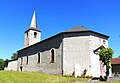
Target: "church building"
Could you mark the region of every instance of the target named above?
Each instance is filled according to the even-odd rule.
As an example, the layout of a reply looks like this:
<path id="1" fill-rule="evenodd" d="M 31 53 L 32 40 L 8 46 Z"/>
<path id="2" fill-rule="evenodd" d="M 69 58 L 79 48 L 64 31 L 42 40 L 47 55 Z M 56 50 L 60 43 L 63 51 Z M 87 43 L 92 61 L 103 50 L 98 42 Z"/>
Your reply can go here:
<path id="1" fill-rule="evenodd" d="M 102 63 L 99 59 L 98 50 L 102 48 L 100 47 L 108 47 L 108 40 L 109 36 L 90 30 L 82 26 L 78 26 L 57 34 L 51 37 L 44 40 L 41 40 L 41 30 L 38 29 L 36 19 L 36 15 L 35 10 L 34 12 L 29 29 L 25 31 L 24 36 L 24 48 L 17 51 L 18 55 L 18 59 L 14 61 L 13 60 L 8 63 L 8 66 L 10 67 L 6 67 L 6 70 L 13 70 L 13 68 L 17 71 L 35 72 L 39 72 L 47 74 L 60 75 L 72 75 L 75 73 L 76 65 L 78 66 L 79 76 L 83 75 L 85 72 L 86 76 L 89 76 L 98 77 L 105 74 L 105 68 L 104 68 Z M 15 67 L 12 66 L 15 65 Z M 14 63 L 13 65 L 11 64 Z"/>

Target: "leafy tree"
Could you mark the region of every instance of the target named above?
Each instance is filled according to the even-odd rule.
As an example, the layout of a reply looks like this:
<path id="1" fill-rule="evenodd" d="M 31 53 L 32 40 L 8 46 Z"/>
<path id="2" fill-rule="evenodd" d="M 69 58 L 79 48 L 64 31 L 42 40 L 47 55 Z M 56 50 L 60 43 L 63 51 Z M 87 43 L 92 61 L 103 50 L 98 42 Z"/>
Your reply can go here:
<path id="1" fill-rule="evenodd" d="M 4 60 L 2 59 L 0 59 L 0 70 L 4 70 Z"/>
<path id="2" fill-rule="evenodd" d="M 7 58 L 4 62 L 4 67 L 7 67 L 8 65 L 9 58 L 8 60 Z"/>
<path id="3" fill-rule="evenodd" d="M 13 53 L 13 55 L 11 57 L 12 60 L 17 59 L 17 53 Z"/>
<path id="4" fill-rule="evenodd" d="M 114 52 L 111 48 L 102 48 L 99 53 L 100 60 L 103 62 L 104 66 L 106 66 L 106 77 L 110 76 L 109 75 L 109 70 L 111 67 L 110 63 L 112 58 L 112 56 Z"/>

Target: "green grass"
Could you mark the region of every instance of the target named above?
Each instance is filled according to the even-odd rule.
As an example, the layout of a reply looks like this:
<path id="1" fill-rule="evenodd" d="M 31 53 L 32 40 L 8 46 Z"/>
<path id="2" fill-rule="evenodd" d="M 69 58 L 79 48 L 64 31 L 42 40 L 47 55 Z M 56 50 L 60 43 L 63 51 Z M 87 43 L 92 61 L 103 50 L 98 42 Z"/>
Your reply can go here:
<path id="1" fill-rule="evenodd" d="M 80 81 L 82 83 L 86 83 L 88 79 L 89 78 L 79 78 L 65 77 L 50 75 L 49 75 L 38 73 L 23 72 L 8 71 L 0 71 L 0 83 L 71 83 L 76 81 Z"/>

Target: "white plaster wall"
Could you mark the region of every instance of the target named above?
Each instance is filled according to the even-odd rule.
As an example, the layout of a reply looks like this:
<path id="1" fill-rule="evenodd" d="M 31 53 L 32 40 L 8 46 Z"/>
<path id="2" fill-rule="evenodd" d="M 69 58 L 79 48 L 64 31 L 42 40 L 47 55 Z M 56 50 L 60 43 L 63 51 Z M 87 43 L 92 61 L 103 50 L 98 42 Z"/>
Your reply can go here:
<path id="1" fill-rule="evenodd" d="M 30 32 L 26 32 L 28 33 L 24 33 L 24 47 L 27 47 L 29 43 L 29 37 L 28 39 L 29 35 L 28 36 L 26 35 Z"/>
<path id="2" fill-rule="evenodd" d="M 29 36 L 30 34 L 29 39 L 29 44 L 31 45 L 36 43 L 40 41 L 40 36 L 41 38 L 40 32 L 36 31 L 30 30 L 30 32 Z M 37 34 L 37 36 L 38 37 L 34 38 L 34 32 L 38 33 Z"/>
<path id="3" fill-rule="evenodd" d="M 14 61 L 8 62 L 8 66 L 4 69 L 6 70 L 13 71 L 17 71 L 18 69 L 17 70 L 17 65 L 18 61 L 16 60 Z"/>
<path id="4" fill-rule="evenodd" d="M 78 36 L 74 37 L 67 37 L 63 39 L 63 69 L 64 75 L 67 74 L 73 75 L 71 74 L 74 72 L 74 68 L 76 64 L 79 64 L 81 69 L 80 68 L 81 72 L 79 73 L 83 74 L 83 72 L 86 68 L 87 70 L 87 75 L 91 75 L 91 67 L 90 69 L 91 64 L 89 51 L 88 47 L 89 49 L 89 36 Z"/>
<path id="5" fill-rule="evenodd" d="M 41 37 L 41 32 L 36 31 L 32 30 L 28 31 L 27 33 L 25 33 L 24 37 L 25 35 L 24 40 L 24 47 L 27 47 L 36 43 L 40 41 Z M 34 32 L 38 33 L 37 34 L 37 36 L 38 37 L 34 38 Z M 28 32 L 28 37 L 27 35 Z"/>
<path id="6" fill-rule="evenodd" d="M 18 64 L 17 62 L 18 71 L 22 71 L 20 70 L 21 62 L 21 58 L 18 58 Z"/>
<path id="7" fill-rule="evenodd" d="M 89 48 L 91 60 L 91 68 L 92 76 L 97 77 L 101 76 L 100 75 L 100 68 L 99 55 L 97 55 L 92 51 L 94 50 L 101 46 L 102 45 L 106 47 L 108 47 L 108 40 L 105 39 L 101 37 L 98 37 L 91 35 L 89 37 L 89 42 L 90 48 Z M 103 43 L 103 39 L 105 42 L 106 43 Z"/>

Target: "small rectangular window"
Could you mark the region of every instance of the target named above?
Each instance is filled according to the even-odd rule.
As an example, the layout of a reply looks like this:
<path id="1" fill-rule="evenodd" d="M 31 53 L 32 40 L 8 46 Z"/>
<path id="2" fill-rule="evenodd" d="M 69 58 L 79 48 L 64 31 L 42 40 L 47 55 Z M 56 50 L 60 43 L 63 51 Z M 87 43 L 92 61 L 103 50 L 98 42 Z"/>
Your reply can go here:
<path id="1" fill-rule="evenodd" d="M 38 63 L 40 63 L 40 57 L 41 59 L 40 54 L 40 53 L 38 53 Z"/>
<path id="2" fill-rule="evenodd" d="M 26 64 L 28 64 L 28 55 L 27 58 Z"/>

